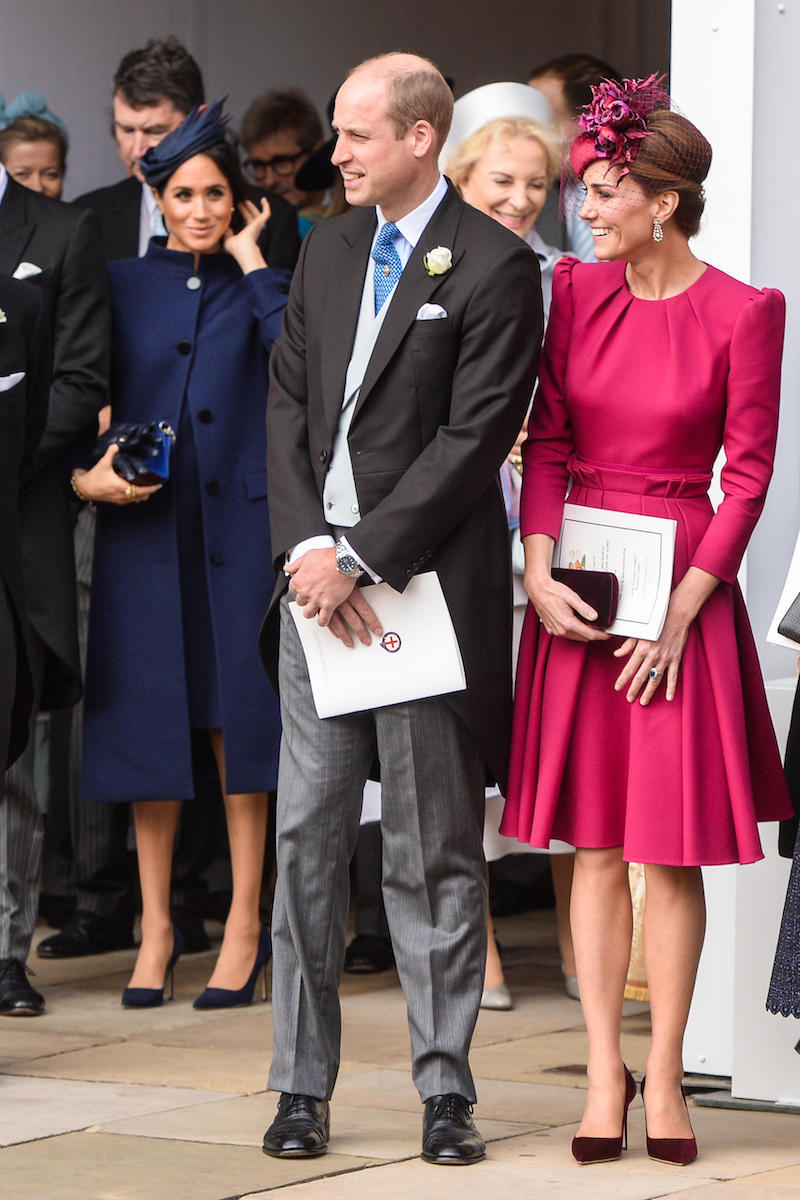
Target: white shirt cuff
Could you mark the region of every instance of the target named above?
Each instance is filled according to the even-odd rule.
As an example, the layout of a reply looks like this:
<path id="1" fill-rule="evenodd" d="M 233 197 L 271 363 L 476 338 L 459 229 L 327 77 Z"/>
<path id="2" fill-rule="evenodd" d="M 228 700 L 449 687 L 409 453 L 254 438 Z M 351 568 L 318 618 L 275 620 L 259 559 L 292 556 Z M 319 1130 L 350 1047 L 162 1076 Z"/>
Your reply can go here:
<path id="1" fill-rule="evenodd" d="M 293 547 L 286 555 L 286 565 L 289 565 L 308 551 L 315 549 L 333 548 L 335 544 L 334 538 L 329 535 L 316 535 L 302 541 Z"/>
<path id="2" fill-rule="evenodd" d="M 346 537 L 342 536 L 340 540 L 346 548 L 349 554 L 353 556 L 366 573 L 370 576 L 374 583 L 382 583 L 382 577 L 376 575 L 354 550 Z"/>

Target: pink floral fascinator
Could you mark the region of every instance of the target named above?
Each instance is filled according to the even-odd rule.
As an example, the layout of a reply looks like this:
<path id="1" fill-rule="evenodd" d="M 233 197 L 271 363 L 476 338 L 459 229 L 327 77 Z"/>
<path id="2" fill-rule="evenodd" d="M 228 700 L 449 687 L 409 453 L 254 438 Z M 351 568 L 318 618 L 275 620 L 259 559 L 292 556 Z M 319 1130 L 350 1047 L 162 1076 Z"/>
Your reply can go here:
<path id="1" fill-rule="evenodd" d="M 649 136 L 647 117 L 655 109 L 670 109 L 670 96 L 661 86 L 665 76 L 654 73 L 645 79 L 616 81 L 607 79 L 592 88 L 592 100 L 578 119 L 578 132 L 569 149 L 570 167 L 579 180 L 589 164 L 598 159 L 607 159 L 609 166 L 623 166 L 623 175 L 628 172 L 627 164 L 635 159 L 641 140 Z"/>

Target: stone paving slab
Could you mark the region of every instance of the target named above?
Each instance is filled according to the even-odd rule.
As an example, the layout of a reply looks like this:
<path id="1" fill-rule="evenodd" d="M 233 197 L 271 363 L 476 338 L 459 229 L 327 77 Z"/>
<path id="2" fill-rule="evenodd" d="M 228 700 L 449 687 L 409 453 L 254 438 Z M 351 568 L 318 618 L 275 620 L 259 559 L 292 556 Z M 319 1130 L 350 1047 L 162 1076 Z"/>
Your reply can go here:
<path id="1" fill-rule="evenodd" d="M 103 1132 L 139 1137 L 154 1137 L 207 1143 L 249 1145 L 260 1149 L 265 1130 L 275 1115 L 277 1097 L 273 1094 L 262 1094 L 134 1118 L 102 1123 Z M 338 1155 L 388 1161 L 414 1157 L 419 1153 L 421 1134 L 421 1107 L 418 1103 L 414 1112 L 392 1111 L 367 1105 L 369 1092 L 363 1091 L 360 1105 L 347 1105 L 338 1100 L 332 1108 L 330 1152 Z M 482 1120 L 480 1128 L 486 1140 L 500 1139 L 530 1131 L 532 1122 Z"/>
<path id="2" fill-rule="evenodd" d="M 183 1088 L 157 1088 L 6 1076 L 0 1077 L 0 1145 L 7 1146 L 83 1129 L 116 1118 L 142 1118 L 148 1113 L 156 1123 L 174 1115 L 166 1110 L 190 1111 L 194 1107 L 202 1107 L 210 1101 L 230 1099 L 226 1094 Z"/>
<path id="3" fill-rule="evenodd" d="M 692 1200 L 796 1200 L 800 1195 L 800 1185 L 787 1186 L 771 1185 L 765 1182 L 767 1175 L 760 1175 L 750 1179 L 716 1182 L 696 1188 L 685 1194 Z"/>
<path id="4" fill-rule="evenodd" d="M 509 1036 L 505 1041 L 489 1046 L 475 1046 L 470 1053 L 470 1062 L 474 1074 L 483 1078 L 505 1079 L 531 1083 L 547 1083 L 586 1087 L 584 1067 L 587 1060 L 588 1040 L 584 1026 L 573 1029 L 530 1037 Z M 644 1071 L 649 1045 L 649 1034 L 639 1033 L 636 1029 L 630 1031 L 625 1024 L 621 1039 L 623 1058 L 632 1072 Z M 566 1072 L 565 1068 L 578 1068 Z"/>
<path id="5" fill-rule="evenodd" d="M 686 1192 L 699 1182 L 687 1176 L 667 1178 L 656 1172 L 619 1174 L 614 1163 L 592 1168 L 581 1168 L 566 1156 L 555 1164 L 541 1162 L 536 1151 L 542 1135 L 525 1135 L 489 1145 L 485 1162 L 461 1169 L 444 1168 L 423 1163 L 419 1158 L 366 1170 L 357 1174 L 295 1184 L 282 1190 L 280 1200 L 449 1200 L 507 1200 L 512 1197 L 524 1200 L 645 1200 Z M 269 1193 L 264 1190 L 251 1194 L 246 1200 L 255 1200 Z"/>
<path id="6" fill-rule="evenodd" d="M 0 1024 L 0 1071 L 6 1070 L 9 1064 L 49 1057 L 95 1046 L 104 1042 L 111 1042 L 116 1040 L 97 1035 L 52 1032 L 43 1026 L 43 1018 L 30 1019 L 9 1019 Z"/>
<path id="7" fill-rule="evenodd" d="M 101 1046 L 22 1063 L 11 1063 L 6 1068 L 7 1072 L 32 1076 L 157 1086 L 180 1086 L 235 1093 L 252 1093 L 266 1089 L 268 1062 L 266 1055 L 248 1047 L 244 1039 L 238 1049 L 161 1046 L 143 1041 L 132 1041 Z"/>
<path id="8" fill-rule="evenodd" d="M 584 1092 L 574 1087 L 519 1083 L 514 1081 L 478 1079 L 477 1083 L 478 1101 L 474 1116 L 482 1130 L 486 1120 L 503 1121 L 532 1126 L 560 1125 L 580 1122 L 585 1100 Z M 408 1071 L 383 1068 L 340 1078 L 336 1087 L 332 1109 L 332 1119 L 335 1123 L 339 1104 L 362 1105 L 366 1100 L 375 1108 L 409 1111 L 420 1119 L 421 1103 Z"/>
<path id="9" fill-rule="evenodd" d="M 21 1200 L 231 1200 L 256 1191 L 283 1189 L 295 1181 L 361 1169 L 366 1160 L 330 1154 L 317 1159 L 286 1161 L 272 1159 L 251 1148 L 115 1136 L 103 1133 L 87 1132 L 9 1148 L 2 1152 L 2 1194 Z"/>

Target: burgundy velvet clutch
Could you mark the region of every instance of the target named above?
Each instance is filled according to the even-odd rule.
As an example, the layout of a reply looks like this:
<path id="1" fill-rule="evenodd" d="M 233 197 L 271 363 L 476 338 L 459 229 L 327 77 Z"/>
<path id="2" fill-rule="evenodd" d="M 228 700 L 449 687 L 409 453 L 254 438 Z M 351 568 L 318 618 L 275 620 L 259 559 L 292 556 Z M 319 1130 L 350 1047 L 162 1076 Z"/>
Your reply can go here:
<path id="1" fill-rule="evenodd" d="M 598 613 L 597 620 L 585 622 L 595 627 L 605 629 L 613 623 L 616 615 L 619 597 L 619 581 L 614 572 L 584 570 L 568 568 L 552 568 L 551 574 L 554 579 L 568 587 L 576 593 Z"/>

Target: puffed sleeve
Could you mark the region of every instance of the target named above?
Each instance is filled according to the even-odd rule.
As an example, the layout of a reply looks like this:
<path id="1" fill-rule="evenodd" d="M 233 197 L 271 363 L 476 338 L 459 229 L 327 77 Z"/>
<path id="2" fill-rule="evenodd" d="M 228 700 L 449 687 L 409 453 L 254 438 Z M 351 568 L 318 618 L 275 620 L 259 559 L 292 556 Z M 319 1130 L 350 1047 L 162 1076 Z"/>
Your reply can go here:
<path id="1" fill-rule="evenodd" d="M 748 299 L 737 318 L 731 339 L 723 440 L 726 461 L 721 473 L 721 485 L 724 497 L 693 556 L 691 564 L 727 582 L 734 582 L 750 536 L 762 511 L 772 471 L 777 436 L 781 365 L 785 315 L 785 299 L 778 290 L 766 289 Z"/>
<path id="2" fill-rule="evenodd" d="M 265 351 L 269 354 L 280 330 L 283 313 L 286 307 L 291 279 L 291 272 L 265 267 L 250 272 L 244 276 L 244 284 L 253 313 L 258 322 L 259 337 Z"/>
<path id="3" fill-rule="evenodd" d="M 541 363 L 539 386 L 534 401 L 529 426 L 529 436 L 523 446 L 523 482 L 520 506 L 520 533 L 522 537 L 536 533 L 545 533 L 556 539 L 560 532 L 568 477 L 567 461 L 574 444 L 566 397 L 566 371 L 573 320 L 573 269 L 578 263 L 577 259 L 568 257 L 560 260 L 554 268 L 552 301 Z"/>

